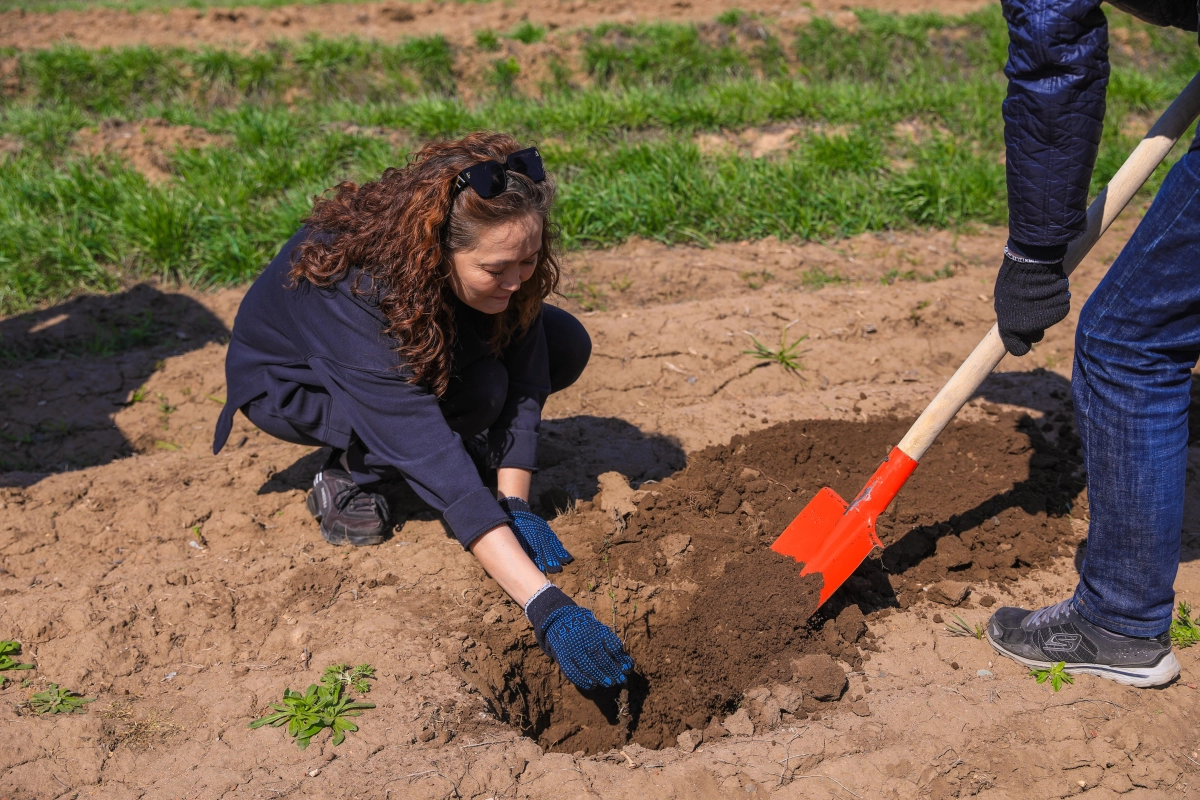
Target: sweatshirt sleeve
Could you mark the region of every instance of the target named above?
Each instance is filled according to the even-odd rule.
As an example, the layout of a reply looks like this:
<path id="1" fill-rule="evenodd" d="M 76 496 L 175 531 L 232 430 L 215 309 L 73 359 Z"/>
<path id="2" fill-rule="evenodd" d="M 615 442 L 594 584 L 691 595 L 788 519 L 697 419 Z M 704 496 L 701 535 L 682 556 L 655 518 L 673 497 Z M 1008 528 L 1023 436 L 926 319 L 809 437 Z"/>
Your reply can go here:
<path id="1" fill-rule="evenodd" d="M 489 446 L 492 463 L 498 466 L 535 470 L 537 463 L 537 446 L 542 409 L 550 392 L 549 355 L 540 313 L 527 332 L 507 349 L 501 358 L 510 379 L 507 398 L 499 416 L 489 431 Z"/>
<path id="2" fill-rule="evenodd" d="M 1003 0 L 1003 10 L 1010 34 L 1009 57 L 1004 71 L 1010 82 L 1003 106 L 1010 237 L 1018 243 L 1040 247 L 1062 247 L 1079 236 L 1086 228 L 1086 205 L 1091 177 L 1101 137 L 1109 72 L 1107 24 L 1098 0 Z"/>
<path id="3" fill-rule="evenodd" d="M 438 512 L 464 548 L 484 533 L 509 521 L 491 491 L 484 485 L 458 434 L 452 431 L 442 415 L 436 396 L 424 387 L 408 382 L 398 357 L 381 334 L 378 322 L 362 305 L 340 294 L 307 288 L 312 301 L 321 305 L 321 324 L 297 325 L 309 349 L 308 364 L 321 380 L 353 430 L 370 452 L 398 469 L 418 495 Z"/>

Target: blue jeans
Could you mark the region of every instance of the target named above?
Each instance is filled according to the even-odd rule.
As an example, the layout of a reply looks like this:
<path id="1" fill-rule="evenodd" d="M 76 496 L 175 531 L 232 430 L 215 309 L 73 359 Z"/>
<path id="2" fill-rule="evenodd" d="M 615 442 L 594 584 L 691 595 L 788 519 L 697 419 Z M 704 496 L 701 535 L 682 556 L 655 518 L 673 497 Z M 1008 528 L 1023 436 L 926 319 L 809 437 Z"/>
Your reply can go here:
<path id="1" fill-rule="evenodd" d="M 1185 488 L 1191 372 L 1200 356 L 1200 152 L 1194 148 L 1172 168 L 1150 209 L 1082 311 L 1077 331 L 1073 381 L 1073 396 L 1087 474 L 1091 518 L 1087 549 L 1073 602 L 1078 613 L 1099 626 L 1121 634 L 1143 637 L 1156 636 L 1169 630 L 1174 600 L 1173 585 L 1179 564 Z"/>

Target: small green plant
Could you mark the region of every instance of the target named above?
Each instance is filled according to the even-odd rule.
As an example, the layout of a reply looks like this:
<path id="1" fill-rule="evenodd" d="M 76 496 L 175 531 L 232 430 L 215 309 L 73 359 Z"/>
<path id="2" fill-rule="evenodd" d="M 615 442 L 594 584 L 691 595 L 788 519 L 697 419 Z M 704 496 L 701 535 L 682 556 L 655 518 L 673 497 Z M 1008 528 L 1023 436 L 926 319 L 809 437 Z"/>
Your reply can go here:
<path id="1" fill-rule="evenodd" d="M 716 23 L 732 27 L 738 25 L 746 15 L 741 9 L 732 8 L 723 12 L 716 17 Z"/>
<path id="2" fill-rule="evenodd" d="M 563 293 L 565 297 L 576 300 L 584 311 L 606 311 L 605 295 L 604 291 L 593 284 L 586 282 L 578 282 L 579 291 Z"/>
<path id="3" fill-rule="evenodd" d="M 971 625 L 958 615 L 954 614 L 954 621 L 946 624 L 945 628 L 950 635 L 968 637 L 972 637 L 981 640 L 984 638 L 985 630 L 984 626 L 980 624 Z"/>
<path id="4" fill-rule="evenodd" d="M 759 342 L 755 336 L 749 335 L 753 345 L 752 349 L 745 350 L 741 353 L 755 356 L 769 363 L 777 363 L 789 372 L 799 376 L 799 372 L 804 369 L 804 365 L 799 356 L 804 352 L 798 349 L 801 343 L 807 339 L 807 335 L 801 336 L 793 342 L 787 342 L 787 334 L 788 326 L 785 326 L 780 335 L 780 343 L 778 349 L 772 349 Z"/>
<path id="5" fill-rule="evenodd" d="M 814 267 L 805 271 L 800 277 L 800 284 L 806 288 L 813 289 L 819 289 L 829 285 L 836 285 L 848 282 L 848 280 L 836 272 L 832 273 L 827 273 L 820 267 Z"/>
<path id="6" fill-rule="evenodd" d="M 1177 608 L 1177 617 L 1172 622 L 1170 629 L 1170 635 L 1172 644 L 1180 648 L 1187 648 L 1200 642 L 1200 626 L 1192 617 L 1192 607 L 1186 601 L 1180 601 Z"/>
<path id="7" fill-rule="evenodd" d="M 158 401 L 158 406 L 159 412 L 165 416 L 169 415 L 176 410 L 176 406 L 169 403 L 168 399 L 164 393 L 156 393 L 156 398 Z"/>
<path id="8" fill-rule="evenodd" d="M 131 396 L 128 404 L 131 405 L 142 402 L 148 396 L 148 388 L 143 384 L 134 390 Z"/>
<path id="9" fill-rule="evenodd" d="M 511 95 L 515 90 L 515 83 L 520 71 L 520 66 L 514 57 L 510 57 L 494 61 L 487 81 L 502 95 Z"/>
<path id="10" fill-rule="evenodd" d="M 488 29 L 483 29 L 476 32 L 475 37 L 476 45 L 482 50 L 488 52 L 495 52 L 501 49 L 501 45 L 498 34 L 494 30 Z"/>
<path id="11" fill-rule="evenodd" d="M 85 704 L 93 702 L 95 698 L 88 698 L 82 697 L 77 693 L 61 687 L 57 684 L 50 684 L 47 690 L 32 695 L 27 704 L 36 714 L 85 713 Z"/>
<path id="12" fill-rule="evenodd" d="M 13 656 L 20 654 L 22 648 L 18 641 L 0 641 L 0 671 L 15 670 L 26 670 L 35 668 L 33 664 L 17 662 Z"/>
<path id="13" fill-rule="evenodd" d="M 626 292 L 635 282 L 626 275 L 611 281 L 610 286 L 616 291 L 620 293 Z"/>
<path id="14" fill-rule="evenodd" d="M 335 747 L 343 742 L 347 732 L 357 731 L 359 727 L 348 719 L 359 716 L 364 709 L 375 708 L 374 704 L 351 699 L 347 694 L 347 686 L 356 688 L 374 674 L 373 668 L 365 664 L 350 670 L 347 665 L 335 664 L 327 668 L 320 684 L 311 684 L 303 694 L 285 689 L 282 703 L 271 703 L 274 712 L 248 723 L 251 729 L 267 726 L 278 727 L 286 724 L 288 735 L 294 737 L 299 748 L 305 749 L 314 735 L 328 727 L 332 732 L 332 742 Z M 351 678 L 349 683 L 342 681 L 343 676 Z"/>
<path id="15" fill-rule="evenodd" d="M 1052 687 L 1055 692 L 1059 691 L 1064 683 L 1073 684 L 1073 677 L 1065 671 L 1065 662 L 1061 661 L 1046 669 L 1031 669 L 1029 674 L 1035 678 L 1038 684 L 1042 684 L 1049 681 Z"/>
<path id="16" fill-rule="evenodd" d="M 918 281 L 920 277 L 918 273 L 914 270 L 910 270 L 902 272 L 898 268 L 893 268 L 880 278 L 881 285 L 891 285 L 898 281 Z"/>
<path id="17" fill-rule="evenodd" d="M 348 686 L 353 688 L 362 695 L 370 691 L 369 679 L 375 678 L 375 669 L 369 664 L 362 664 L 356 667 L 345 664 L 333 664 L 326 668 L 321 680 L 330 688 L 337 686 Z"/>
<path id="18" fill-rule="evenodd" d="M 533 23 L 528 20 L 522 20 L 513 30 L 510 34 L 510 38 L 526 44 L 533 44 L 543 39 L 546 33 L 546 29 Z"/>
<path id="19" fill-rule="evenodd" d="M 745 271 L 739 272 L 739 277 L 746 282 L 748 287 L 753 290 L 759 289 L 774 278 L 774 274 L 766 269 L 755 271 Z"/>

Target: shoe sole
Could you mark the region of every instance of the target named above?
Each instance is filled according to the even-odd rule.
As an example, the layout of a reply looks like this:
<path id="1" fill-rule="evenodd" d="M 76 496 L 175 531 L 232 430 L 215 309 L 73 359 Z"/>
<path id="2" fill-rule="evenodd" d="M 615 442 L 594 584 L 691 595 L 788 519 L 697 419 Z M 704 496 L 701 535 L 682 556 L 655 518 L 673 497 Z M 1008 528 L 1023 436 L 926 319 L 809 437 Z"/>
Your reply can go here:
<path id="1" fill-rule="evenodd" d="M 381 544 L 385 537 L 383 533 L 352 537 L 340 526 L 335 526 L 336 530 L 325 526 L 317 497 L 316 489 L 310 491 L 305 501 L 307 509 L 315 520 L 321 521 L 320 530 L 323 538 L 327 543 L 337 546 L 369 546 Z"/>
<path id="2" fill-rule="evenodd" d="M 322 517 L 318 503 L 316 490 L 312 489 L 308 494 L 306 501 L 306 508 L 313 517 L 315 519 L 319 521 Z"/>
<path id="3" fill-rule="evenodd" d="M 1114 681 L 1121 684 L 1137 688 L 1152 688 L 1164 685 L 1177 678 L 1181 671 L 1181 667 L 1173 651 L 1169 651 L 1156 665 L 1148 667 L 1118 667 L 1110 665 L 1087 663 L 1067 664 L 1063 670 L 1071 675 L 1086 674 Z M 1019 656 L 1005 649 L 992 639 L 989 631 L 986 640 L 998 653 L 1030 669 L 1050 669 L 1056 662 L 1040 661 Z"/>
<path id="4" fill-rule="evenodd" d="M 332 545 L 339 546 L 349 545 L 357 547 L 377 545 L 382 543 L 385 537 L 382 533 L 356 536 L 352 538 L 345 530 L 340 528 L 336 530 L 328 529 L 322 522 L 321 533 L 324 540 Z"/>

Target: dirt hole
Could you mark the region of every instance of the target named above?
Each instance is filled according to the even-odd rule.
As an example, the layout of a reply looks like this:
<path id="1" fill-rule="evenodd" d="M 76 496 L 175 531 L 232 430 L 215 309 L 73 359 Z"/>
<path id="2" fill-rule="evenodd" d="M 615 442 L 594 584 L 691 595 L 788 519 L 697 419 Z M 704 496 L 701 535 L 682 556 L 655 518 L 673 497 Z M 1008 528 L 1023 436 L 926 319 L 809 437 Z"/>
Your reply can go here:
<path id="1" fill-rule="evenodd" d="M 582 693 L 569 684 L 536 645 L 519 608 L 491 589 L 463 644 L 461 673 L 478 689 L 498 717 L 553 751 L 594 753 L 634 742 L 649 748 L 692 744 L 707 737 L 777 725 L 819 714 L 829 703 L 848 702 L 857 713 L 868 713 L 859 695 L 846 697 L 846 668 L 859 669 L 877 647 L 865 620 L 934 597 L 950 603 L 961 594 L 926 590 L 944 580 L 946 586 L 1000 584 L 1075 551 L 1082 538 L 1068 514 L 1083 514 L 1077 440 L 1067 416 L 1036 421 L 1010 414 L 954 426 L 934 447 L 877 528 L 885 548 L 871 557 L 815 616 L 819 578 L 799 578 L 796 562 L 770 552 L 769 545 L 823 485 L 851 499 L 909 424 L 904 421 L 803 421 L 780 424 L 689 455 L 688 466 L 665 480 L 632 489 L 613 473 L 601 477 L 601 494 L 553 522 L 576 561 L 554 581 L 621 634 L 637 666 L 627 693 Z"/>

